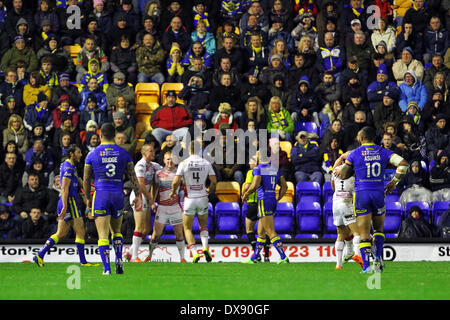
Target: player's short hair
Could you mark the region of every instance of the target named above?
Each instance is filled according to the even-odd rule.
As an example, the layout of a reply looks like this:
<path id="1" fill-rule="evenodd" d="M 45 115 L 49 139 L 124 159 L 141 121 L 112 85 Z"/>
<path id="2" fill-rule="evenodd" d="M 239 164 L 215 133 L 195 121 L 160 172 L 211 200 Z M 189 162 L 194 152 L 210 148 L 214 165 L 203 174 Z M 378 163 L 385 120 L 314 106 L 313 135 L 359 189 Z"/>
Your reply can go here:
<path id="1" fill-rule="evenodd" d="M 375 129 L 369 126 L 365 126 L 360 130 L 361 138 L 362 138 L 367 141 L 374 142 L 376 138 L 376 133 Z"/>
<path id="2" fill-rule="evenodd" d="M 70 158 L 70 153 L 75 153 L 76 149 L 80 149 L 79 148 L 76 144 L 70 144 L 66 151 L 67 151 L 67 153 L 69 156 Z"/>
<path id="3" fill-rule="evenodd" d="M 100 131 L 103 137 L 108 140 L 113 140 L 115 136 L 115 128 L 112 123 L 104 123 L 101 128 L 101 131 Z"/>

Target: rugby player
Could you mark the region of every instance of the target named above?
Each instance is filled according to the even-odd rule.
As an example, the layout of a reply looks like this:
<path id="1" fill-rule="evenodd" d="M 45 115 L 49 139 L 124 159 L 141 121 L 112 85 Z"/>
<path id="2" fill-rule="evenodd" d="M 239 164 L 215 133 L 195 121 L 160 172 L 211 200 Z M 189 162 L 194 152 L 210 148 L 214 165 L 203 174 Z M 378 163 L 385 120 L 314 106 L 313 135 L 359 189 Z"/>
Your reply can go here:
<path id="1" fill-rule="evenodd" d="M 134 163 L 129 153 L 124 149 L 115 144 L 114 140 L 115 132 L 114 126 L 110 123 L 106 123 L 102 125 L 100 132 L 101 144 L 88 154 L 85 161 L 83 182 L 83 186 L 86 196 L 87 204 L 91 209 L 91 215 L 94 216 L 99 239 L 98 242 L 99 250 L 104 268 L 103 275 L 110 275 L 111 271 L 109 254 L 110 252 L 109 239 L 110 227 L 113 234 L 112 240 L 115 253 L 116 274 L 124 274 L 122 258 L 123 237 L 120 232 L 123 216 L 124 200 L 123 185 L 125 172 L 130 179 L 133 191 L 138 195 L 140 190 L 139 185 L 134 169 Z M 140 195 L 134 199 L 134 205 L 138 207 L 141 205 Z M 95 191 L 91 199 L 91 178 L 94 178 L 94 183 Z"/>
<path id="2" fill-rule="evenodd" d="M 357 133 L 357 138 L 361 145 L 360 147 L 351 151 L 338 175 L 342 180 L 351 177 L 353 168 L 355 175 L 355 184 L 354 207 L 357 218 L 357 224 L 361 239 L 359 244 L 363 265 L 363 269 L 360 273 L 371 273 L 370 256 L 372 252 L 371 239 L 371 229 L 373 226 L 374 262 L 374 272 L 382 272 L 385 266 L 382 258 L 384 239 L 383 227 L 385 218 L 385 194 L 391 192 L 395 187 L 399 181 L 406 173 L 409 166 L 408 162 L 398 155 L 374 143 L 376 136 L 375 128 L 365 127 Z M 396 173 L 392 180 L 384 187 L 384 183 L 383 178 L 385 169 L 390 164 L 396 167 Z"/>

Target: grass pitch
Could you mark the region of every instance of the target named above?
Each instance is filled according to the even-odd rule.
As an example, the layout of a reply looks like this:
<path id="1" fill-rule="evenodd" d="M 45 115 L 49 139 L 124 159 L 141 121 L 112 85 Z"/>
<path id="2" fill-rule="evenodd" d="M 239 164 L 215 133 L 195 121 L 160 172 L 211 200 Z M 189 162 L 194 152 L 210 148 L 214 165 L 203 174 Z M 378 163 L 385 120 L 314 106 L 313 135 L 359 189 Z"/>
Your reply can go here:
<path id="1" fill-rule="evenodd" d="M 102 276 L 102 267 L 93 267 L 73 268 L 79 264 L 69 263 L 46 263 L 45 268 L 39 268 L 33 263 L 4 263 L 0 265 L 0 300 L 87 300 L 237 300 L 336 300 L 358 299 L 447 300 L 450 296 L 449 262 L 386 262 L 386 268 L 377 282 L 371 281 L 378 288 L 368 289 L 368 275 L 359 274 L 361 268 L 355 263 L 345 264 L 343 270 L 334 270 L 334 263 L 295 263 L 279 265 L 272 263 L 263 263 L 251 265 L 235 263 L 201 263 L 197 264 L 163 263 L 124 263 L 125 275 Z M 79 282 L 79 289 L 75 288 Z"/>

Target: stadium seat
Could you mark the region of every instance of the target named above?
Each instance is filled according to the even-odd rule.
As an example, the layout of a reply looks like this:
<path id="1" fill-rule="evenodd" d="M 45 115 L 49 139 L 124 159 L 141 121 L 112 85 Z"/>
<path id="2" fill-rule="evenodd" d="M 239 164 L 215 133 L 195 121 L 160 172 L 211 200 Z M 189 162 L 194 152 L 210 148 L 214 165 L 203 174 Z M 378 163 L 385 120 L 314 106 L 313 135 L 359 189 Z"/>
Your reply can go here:
<path id="1" fill-rule="evenodd" d="M 397 238 L 397 235 L 399 234 L 395 233 L 385 233 L 385 238 Z"/>
<path id="2" fill-rule="evenodd" d="M 329 181 L 325 181 L 322 187 L 322 195 L 323 203 L 328 203 L 326 202 L 332 201 L 333 193 L 334 193 L 331 187 L 331 182 Z"/>
<path id="3" fill-rule="evenodd" d="M 165 234 L 161 235 L 160 239 L 167 239 L 174 240 L 176 239 L 176 235 L 174 234 Z"/>
<path id="4" fill-rule="evenodd" d="M 151 116 L 150 114 L 137 114 L 136 117 L 137 122 L 136 125 L 135 131 L 137 139 L 138 138 L 140 138 L 145 131 L 151 130 L 151 126 L 150 122 Z"/>
<path id="5" fill-rule="evenodd" d="M 320 202 L 320 198 L 321 194 L 322 193 L 320 184 L 318 182 L 306 181 L 302 181 L 297 183 L 296 188 L 296 194 L 297 202 L 300 202 L 301 197 L 306 195 L 311 196 L 315 196 L 316 199 L 317 197 L 317 202 Z M 308 199 L 309 202 L 312 199 Z"/>
<path id="6" fill-rule="evenodd" d="M 214 239 L 235 239 L 233 240 L 239 239 L 238 235 L 234 234 L 218 234 L 214 236 Z"/>
<path id="7" fill-rule="evenodd" d="M 152 101 L 153 100 L 152 96 L 141 96 L 140 99 L 140 103 L 139 101 L 136 105 L 136 114 L 152 114 L 154 110 L 156 110 L 159 106 L 160 105 L 156 102 Z"/>
<path id="8" fill-rule="evenodd" d="M 324 234 L 323 233 L 322 238 L 335 239 L 337 238 L 337 234 L 335 233 L 327 233 L 329 234 Z"/>
<path id="9" fill-rule="evenodd" d="M 280 200 L 279 202 L 287 202 L 292 203 L 294 202 L 295 194 L 295 190 L 294 185 L 292 182 L 288 181 L 286 182 L 287 186 L 287 190 L 285 194 Z M 280 188 L 281 187 L 277 185 L 276 188 L 276 195 L 278 196 Z"/>
<path id="10" fill-rule="evenodd" d="M 412 202 L 407 202 L 405 205 L 404 213 L 404 217 L 408 217 L 410 209 L 413 206 L 419 206 L 422 210 L 424 213 L 425 220 L 429 221 L 430 215 L 430 206 L 428 202 L 422 201 L 414 201 Z"/>
<path id="11" fill-rule="evenodd" d="M 318 234 L 306 233 L 304 234 L 297 234 L 295 237 L 295 239 L 318 239 L 319 237 L 319 235 Z"/>
<path id="12" fill-rule="evenodd" d="M 169 234 L 174 234 L 174 230 L 172 225 L 170 224 L 166 225 L 165 225 L 164 229 L 164 233 Z"/>
<path id="13" fill-rule="evenodd" d="M 279 233 L 278 236 L 282 239 L 291 239 L 293 238 L 291 234 L 287 234 Z"/>
<path id="14" fill-rule="evenodd" d="M 319 129 L 315 122 L 295 122 L 294 124 L 294 128 L 295 134 L 301 131 L 307 131 L 305 132 L 315 133 L 318 137 L 319 135 Z"/>
<path id="15" fill-rule="evenodd" d="M 432 168 L 433 168 L 435 164 L 435 160 L 431 160 L 428 166 L 428 172 L 430 172 Z"/>
<path id="16" fill-rule="evenodd" d="M 240 218 L 241 212 L 239 204 L 236 202 L 218 202 L 215 207 L 215 211 L 216 231 L 218 233 L 241 233 L 240 222 Z"/>
<path id="17" fill-rule="evenodd" d="M 398 194 L 387 194 L 385 197 L 385 201 L 386 203 L 393 202 L 398 202 L 400 198 L 400 195 Z"/>
<path id="18" fill-rule="evenodd" d="M 333 222 L 333 213 L 327 212 L 328 213 L 324 213 L 324 218 L 323 216 L 324 222 L 324 228 L 326 233 L 332 233 L 336 232 L 336 227 Z"/>
<path id="19" fill-rule="evenodd" d="M 294 207 L 292 203 L 283 202 L 279 202 L 277 205 L 275 219 L 274 217 L 275 231 L 282 233 L 294 233 L 294 218 L 295 214 Z"/>
<path id="20" fill-rule="evenodd" d="M 450 201 L 437 201 L 433 203 L 432 210 L 432 221 L 435 226 L 438 224 L 439 220 L 444 212 L 450 209 Z"/>
<path id="21" fill-rule="evenodd" d="M 297 203 L 296 213 L 298 230 L 301 232 L 321 232 L 321 220 L 322 208 L 318 202 L 307 202 L 305 203 Z"/>
<path id="22" fill-rule="evenodd" d="M 386 211 L 384 227 L 383 226 L 384 231 L 389 232 L 397 232 L 400 228 L 402 220 L 402 207 L 400 202 L 386 202 Z"/>
<path id="23" fill-rule="evenodd" d="M 287 141 L 280 141 L 280 149 L 286 152 L 289 160 L 290 160 L 290 154 L 292 147 L 292 146 L 291 142 Z"/>
<path id="24" fill-rule="evenodd" d="M 149 103 L 150 102 L 159 104 L 160 98 L 160 87 L 158 83 L 137 83 L 135 87 L 135 90 L 136 104 L 143 102 Z"/>
<path id="25" fill-rule="evenodd" d="M 179 92 L 183 89 L 184 86 L 183 83 L 163 83 L 161 87 L 161 105 L 164 105 L 166 102 L 166 95 L 169 90 L 175 90 L 175 91 L 177 95 L 177 103 L 184 104 L 184 100 L 183 100 L 179 98 L 178 97 Z"/>
<path id="26" fill-rule="evenodd" d="M 217 183 L 215 192 L 220 202 L 240 202 L 240 188 L 241 188 L 238 182 L 234 181 L 221 181 Z"/>

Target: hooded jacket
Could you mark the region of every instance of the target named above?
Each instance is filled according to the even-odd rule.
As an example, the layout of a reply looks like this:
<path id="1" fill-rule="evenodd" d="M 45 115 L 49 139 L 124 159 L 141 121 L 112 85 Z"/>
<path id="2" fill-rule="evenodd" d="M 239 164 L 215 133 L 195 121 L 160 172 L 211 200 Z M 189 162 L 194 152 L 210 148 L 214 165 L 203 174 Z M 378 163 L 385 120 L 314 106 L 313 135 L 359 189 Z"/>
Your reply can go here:
<path id="1" fill-rule="evenodd" d="M 409 188 L 413 186 L 414 185 L 418 185 L 428 189 L 430 188 L 429 179 L 429 175 L 422 167 L 418 160 L 414 161 L 419 163 L 418 164 L 419 171 L 415 174 L 412 170 L 412 166 L 414 162 L 411 163 L 410 168 L 410 170 L 403 177 L 399 182 L 396 187 L 399 192 L 403 192 L 404 190 Z"/>
<path id="2" fill-rule="evenodd" d="M 101 72 L 100 69 L 100 64 L 98 60 L 94 58 L 89 60 L 88 65 L 88 73 L 84 74 L 80 81 L 81 85 L 86 86 L 89 81 L 90 78 L 96 78 L 98 82 L 98 86 L 102 88 L 105 93 L 106 93 L 109 83 L 108 85 L 108 80 L 105 73 Z M 95 73 L 92 69 L 92 65 L 93 63 L 97 63 L 98 67 L 96 72 Z"/>
<path id="3" fill-rule="evenodd" d="M 416 239 L 417 238 L 429 238 L 433 237 L 433 230 L 429 223 L 425 219 L 422 210 L 418 209 L 420 215 L 419 219 L 415 219 L 410 215 L 404 220 L 402 222 L 401 227 L 398 234 L 398 238 Z"/>
<path id="4" fill-rule="evenodd" d="M 304 93 L 299 89 L 300 83 L 297 85 L 297 89 L 292 96 L 290 101 L 290 105 L 288 109 L 291 113 L 295 112 L 299 113 L 303 109 L 307 109 L 310 116 L 314 112 L 319 112 L 321 108 L 319 108 L 318 102 L 315 94 L 311 87 L 309 80 L 307 76 L 303 76 L 299 81 L 306 83 L 308 87 L 307 93 Z"/>
<path id="5" fill-rule="evenodd" d="M 448 163 L 445 165 L 440 164 L 441 159 L 444 155 L 448 157 L 450 153 L 443 151 L 437 158 L 436 165 L 431 168 L 430 173 L 430 183 L 432 192 L 447 188 L 450 188 L 450 168 Z"/>
<path id="6" fill-rule="evenodd" d="M 400 91 L 399 105 L 402 111 L 402 112 L 406 112 L 408 108 L 408 103 L 412 101 L 417 102 L 419 109 L 422 111 L 427 101 L 427 89 L 425 85 L 420 81 L 413 70 L 409 70 L 404 74 L 403 79 L 407 73 L 412 75 L 414 79 L 414 83 L 412 86 L 408 86 L 405 82 L 401 83 L 399 87 Z"/>
<path id="7" fill-rule="evenodd" d="M 413 70 L 416 78 L 416 79 L 421 80 L 423 79 L 424 72 L 424 68 L 423 64 L 419 61 L 413 58 L 411 62 L 407 65 L 400 59 L 395 62 L 392 66 L 392 70 L 394 77 L 397 82 L 397 86 L 404 82 L 404 74 L 408 71 Z"/>
<path id="8" fill-rule="evenodd" d="M 11 67 L 15 68 L 18 61 L 21 60 L 25 61 L 27 67 L 25 71 L 29 73 L 38 69 L 38 62 L 34 50 L 27 46 L 22 50 L 19 51 L 14 44 L 4 55 L 1 60 L 1 67 L 4 71 Z"/>

